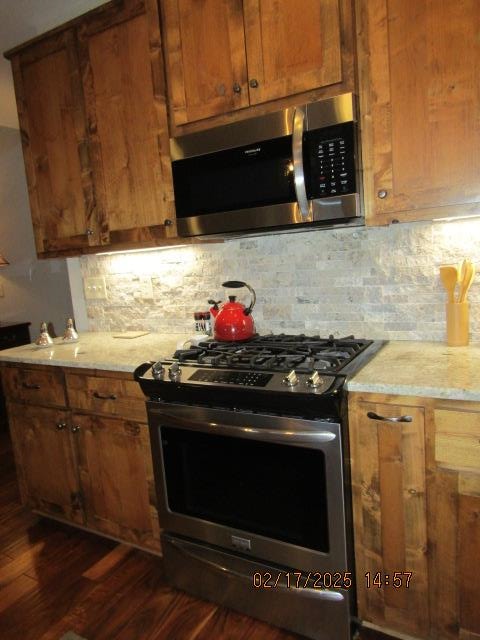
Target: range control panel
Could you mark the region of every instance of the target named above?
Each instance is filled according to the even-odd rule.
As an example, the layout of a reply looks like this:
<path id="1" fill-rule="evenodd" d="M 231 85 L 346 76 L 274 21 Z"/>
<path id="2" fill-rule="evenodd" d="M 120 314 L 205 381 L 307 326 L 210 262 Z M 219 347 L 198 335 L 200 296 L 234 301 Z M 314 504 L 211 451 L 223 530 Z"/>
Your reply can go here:
<path id="1" fill-rule="evenodd" d="M 355 156 L 355 134 L 353 121 L 341 124 L 309 131 L 304 134 L 304 145 L 305 153 L 304 162 L 306 178 L 307 197 L 311 199 L 356 193 Z"/>
<path id="2" fill-rule="evenodd" d="M 192 374 L 189 378 L 190 381 L 203 382 L 249 386 L 265 387 L 272 378 L 273 374 L 268 374 L 251 371 L 226 371 L 199 369 Z"/>

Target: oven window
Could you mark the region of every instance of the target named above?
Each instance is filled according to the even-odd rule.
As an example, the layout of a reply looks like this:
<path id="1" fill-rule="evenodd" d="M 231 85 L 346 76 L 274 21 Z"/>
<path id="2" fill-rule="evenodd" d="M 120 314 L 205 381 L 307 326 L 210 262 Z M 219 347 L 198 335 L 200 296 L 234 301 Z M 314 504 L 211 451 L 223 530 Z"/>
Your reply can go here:
<path id="1" fill-rule="evenodd" d="M 172 163 L 175 197 L 176 216 L 180 218 L 184 217 L 292 202 L 296 201 L 293 173 L 291 135 L 219 152 L 176 161 Z"/>
<path id="2" fill-rule="evenodd" d="M 171 511 L 195 517 L 327 553 L 329 552 L 325 460 L 324 453 L 318 450 L 208 434 L 161 426 L 162 447 L 167 487 L 168 504 Z"/>

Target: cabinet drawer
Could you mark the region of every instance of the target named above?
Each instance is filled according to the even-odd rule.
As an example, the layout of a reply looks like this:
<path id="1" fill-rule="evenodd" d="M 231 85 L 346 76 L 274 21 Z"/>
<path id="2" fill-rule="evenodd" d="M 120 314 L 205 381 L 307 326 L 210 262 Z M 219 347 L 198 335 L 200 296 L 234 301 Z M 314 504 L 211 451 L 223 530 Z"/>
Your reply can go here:
<path id="1" fill-rule="evenodd" d="M 137 382 L 133 380 L 68 373 L 66 377 L 67 393 L 71 408 L 87 411 L 97 414 L 112 415 L 140 422 L 147 422 L 145 398 Z"/>
<path id="2" fill-rule="evenodd" d="M 435 413 L 435 458 L 438 463 L 457 468 L 470 468 L 480 472 L 480 413 L 474 412 L 437 409 Z"/>
<path id="3" fill-rule="evenodd" d="M 17 402 L 25 402 L 29 404 L 33 404 L 62 407 L 66 407 L 66 399 L 63 375 L 62 371 L 54 368 L 50 371 L 42 370 L 26 369 L 19 367 L 12 368 L 6 366 L 3 370 L 4 393 L 7 399 Z"/>

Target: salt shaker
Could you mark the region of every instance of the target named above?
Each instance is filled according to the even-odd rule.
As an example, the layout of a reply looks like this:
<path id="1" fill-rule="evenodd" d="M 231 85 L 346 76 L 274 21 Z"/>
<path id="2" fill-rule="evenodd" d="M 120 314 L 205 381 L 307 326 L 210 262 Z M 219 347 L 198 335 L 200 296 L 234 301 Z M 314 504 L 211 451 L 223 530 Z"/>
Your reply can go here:
<path id="1" fill-rule="evenodd" d="M 42 322 L 40 328 L 40 334 L 35 343 L 38 347 L 43 348 L 51 346 L 54 343 L 50 335 L 49 335 L 46 322 Z"/>

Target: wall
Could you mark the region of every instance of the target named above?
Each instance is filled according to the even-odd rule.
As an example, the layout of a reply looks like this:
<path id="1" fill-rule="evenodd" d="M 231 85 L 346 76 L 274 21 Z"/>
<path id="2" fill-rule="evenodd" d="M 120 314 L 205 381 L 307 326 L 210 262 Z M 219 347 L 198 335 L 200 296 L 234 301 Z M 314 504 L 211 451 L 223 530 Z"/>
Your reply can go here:
<path id="1" fill-rule="evenodd" d="M 445 333 L 444 311 L 445 295 L 438 276 L 438 266 L 468 257 L 480 264 L 480 219 L 445 223 L 414 223 L 375 228 L 350 228 L 268 236 L 230 241 L 223 244 L 200 245 L 150 252 L 81 257 L 80 266 L 83 277 L 101 276 L 105 278 L 107 299 L 87 300 L 87 312 L 90 330 L 145 329 L 164 332 L 181 330 L 191 334 L 193 326 L 193 311 L 208 308 L 206 301 L 209 297 L 225 298 L 221 283 L 229 279 L 245 280 L 256 289 L 258 300 L 254 315 L 259 332 L 299 332 L 342 335 L 354 334 L 360 337 L 443 341 Z M 480 288 L 477 280 L 472 287 L 470 298 L 472 305 L 471 326 L 473 339 L 480 340 Z"/>
<path id="2" fill-rule="evenodd" d="M 63 331 L 66 317 L 72 314 L 72 306 L 65 260 L 55 260 L 39 261 L 36 257 L 25 178 L 24 167 L 18 130 L 0 126 L 0 250 L 11 264 L 0 269 L 0 284 L 4 292 L 4 297 L 0 297 L 0 321 L 32 321 L 31 331 L 32 339 L 38 334 L 38 328 L 41 321 L 52 321 L 58 334 Z"/>

